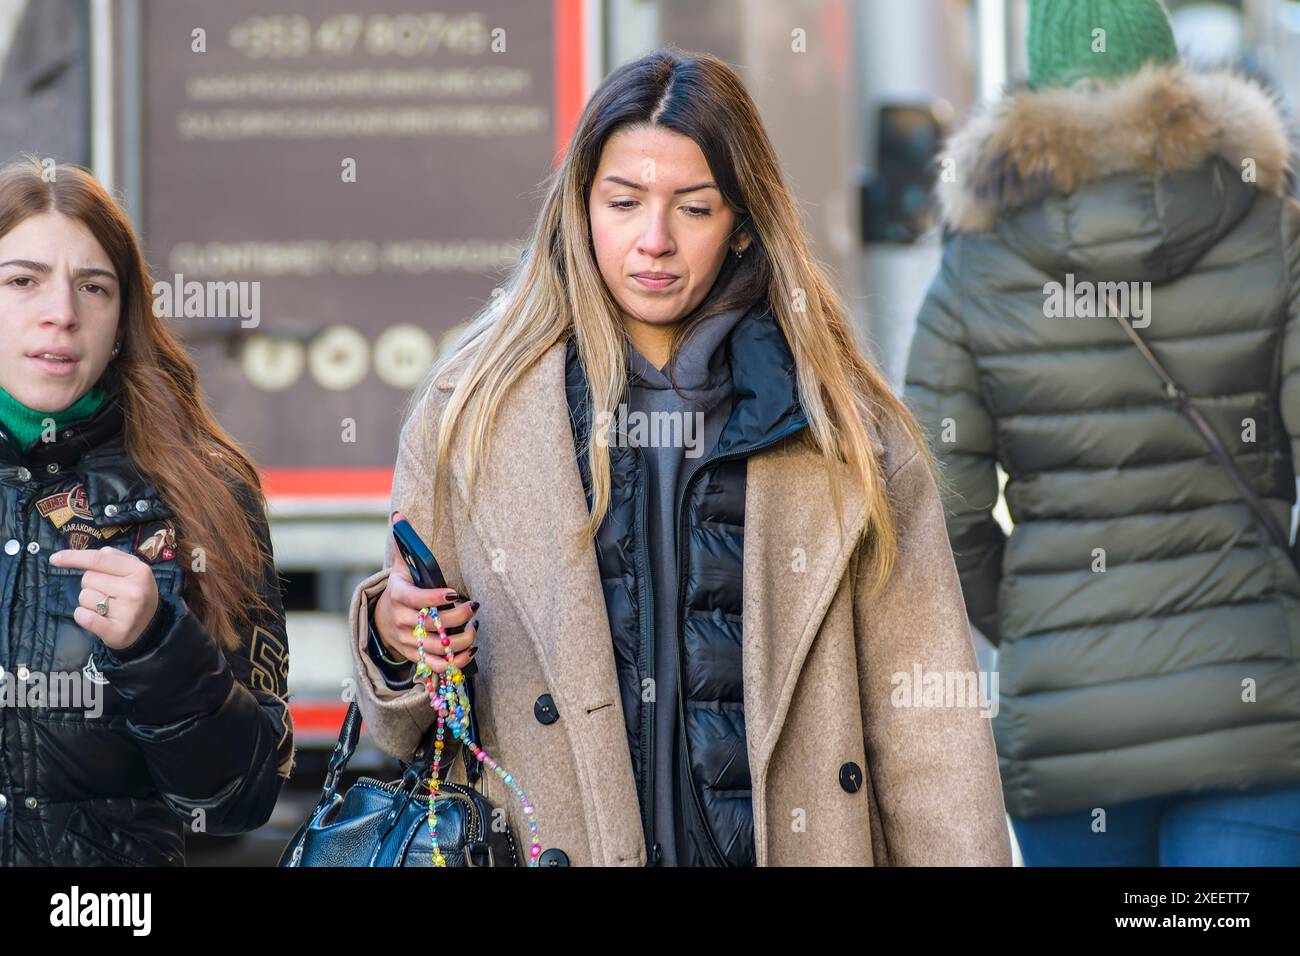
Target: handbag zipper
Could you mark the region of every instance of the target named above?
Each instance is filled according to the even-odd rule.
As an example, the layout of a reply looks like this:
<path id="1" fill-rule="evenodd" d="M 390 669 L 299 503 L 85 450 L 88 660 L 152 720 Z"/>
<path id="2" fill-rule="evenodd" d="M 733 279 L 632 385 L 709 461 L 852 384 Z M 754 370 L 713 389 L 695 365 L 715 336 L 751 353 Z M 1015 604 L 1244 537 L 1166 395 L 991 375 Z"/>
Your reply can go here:
<path id="1" fill-rule="evenodd" d="M 439 795 L 445 794 L 450 798 L 464 801 L 470 809 L 468 842 L 477 842 L 481 831 L 479 810 L 473 798 L 477 792 L 463 785 L 444 781 L 440 786 Z M 402 781 L 385 782 L 369 777 L 358 777 L 357 783 L 367 783 L 395 795 L 400 794 Z M 415 799 L 414 791 L 409 795 Z M 420 798 L 427 804 L 427 798 Z"/>

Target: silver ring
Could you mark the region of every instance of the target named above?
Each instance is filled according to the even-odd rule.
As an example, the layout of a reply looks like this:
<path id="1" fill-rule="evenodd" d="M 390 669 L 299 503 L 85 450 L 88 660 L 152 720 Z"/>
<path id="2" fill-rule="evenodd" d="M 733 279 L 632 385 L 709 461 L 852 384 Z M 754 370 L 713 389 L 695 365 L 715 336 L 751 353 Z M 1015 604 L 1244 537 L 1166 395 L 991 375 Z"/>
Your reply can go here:
<path id="1" fill-rule="evenodd" d="M 94 610 L 101 616 L 107 616 L 108 612 L 108 603 L 109 597 L 105 595 L 95 606 Z"/>

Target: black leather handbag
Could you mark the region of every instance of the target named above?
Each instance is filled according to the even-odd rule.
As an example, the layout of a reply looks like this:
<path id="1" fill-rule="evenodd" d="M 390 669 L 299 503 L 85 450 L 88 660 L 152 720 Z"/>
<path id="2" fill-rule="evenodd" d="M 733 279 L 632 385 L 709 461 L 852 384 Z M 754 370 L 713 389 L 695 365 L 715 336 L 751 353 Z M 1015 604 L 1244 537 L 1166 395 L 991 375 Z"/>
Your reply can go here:
<path id="1" fill-rule="evenodd" d="M 427 823 L 428 789 L 435 720 L 400 779 L 389 783 L 362 777 L 342 795 L 337 793 L 338 782 L 359 741 L 362 719 L 355 700 L 349 707 L 330 761 L 321 799 L 285 849 L 278 865 L 285 867 L 357 866 L 362 867 L 432 867 L 432 843 Z M 504 810 L 498 811 L 474 787 L 447 782 L 444 777 L 436 800 L 440 849 L 448 867 L 481 866 L 521 866 Z M 469 761 L 463 744 L 460 749 L 471 783 L 479 778 L 477 761 Z"/>

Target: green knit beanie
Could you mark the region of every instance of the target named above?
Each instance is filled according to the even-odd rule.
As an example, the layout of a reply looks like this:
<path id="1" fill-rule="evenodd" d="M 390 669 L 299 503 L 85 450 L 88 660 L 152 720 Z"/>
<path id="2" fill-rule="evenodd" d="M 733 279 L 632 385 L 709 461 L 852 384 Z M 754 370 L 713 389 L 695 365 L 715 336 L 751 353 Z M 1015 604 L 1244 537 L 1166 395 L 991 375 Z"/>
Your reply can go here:
<path id="1" fill-rule="evenodd" d="M 1171 22 L 1161 0 L 1030 0 L 1027 46 L 1029 88 L 1067 86 L 1082 78 L 1115 79 L 1132 74 L 1148 63 L 1176 63 L 1179 59 Z"/>

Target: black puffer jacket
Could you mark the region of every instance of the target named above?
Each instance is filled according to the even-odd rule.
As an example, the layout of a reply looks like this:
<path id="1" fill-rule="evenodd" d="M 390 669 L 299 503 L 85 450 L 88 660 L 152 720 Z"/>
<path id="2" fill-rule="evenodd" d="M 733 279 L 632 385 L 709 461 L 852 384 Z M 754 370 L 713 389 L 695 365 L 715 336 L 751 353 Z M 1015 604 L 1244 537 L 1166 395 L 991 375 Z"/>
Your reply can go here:
<path id="1" fill-rule="evenodd" d="M 737 324 L 726 343 L 734 391 L 732 413 L 715 447 L 693 475 L 678 503 L 679 646 L 678 766 L 682 825 L 689 847 L 680 865 L 755 865 L 750 775 L 746 745 L 742 661 L 742 585 L 747 458 L 808 427 L 797 398 L 793 358 L 781 330 L 761 302 Z M 608 613 L 630 750 L 651 863 L 655 862 L 651 800 L 653 773 L 646 755 L 653 755 L 653 701 L 643 701 L 644 681 L 654 674 L 650 569 L 645 522 L 647 492 L 643 456 L 640 448 L 611 446 L 611 504 L 597 538 L 597 556 Z M 580 473 L 591 506 L 590 474 L 584 454 L 591 419 L 586 378 L 572 338 L 567 351 L 566 386 Z"/>
<path id="2" fill-rule="evenodd" d="M 240 654 L 227 656 L 181 598 L 183 572 L 170 513 L 151 482 L 136 472 L 123 446 L 123 417 L 114 392 L 93 415 L 62 430 L 55 441 L 20 451 L 0 428 L 0 701 L 0 863 L 7 865 L 178 865 L 184 862 L 184 823 L 216 835 L 252 830 L 267 820 L 290 769 L 293 745 L 286 699 L 288 654 L 278 582 L 271 563 L 260 569 L 263 591 L 274 613 L 257 623 Z M 115 547 L 150 563 L 158 584 L 160 608 L 149 629 L 119 658 L 73 620 L 83 571 L 51 567 L 49 554 L 67 547 Z M 245 488 L 249 518 L 266 544 L 266 519 Z"/>

